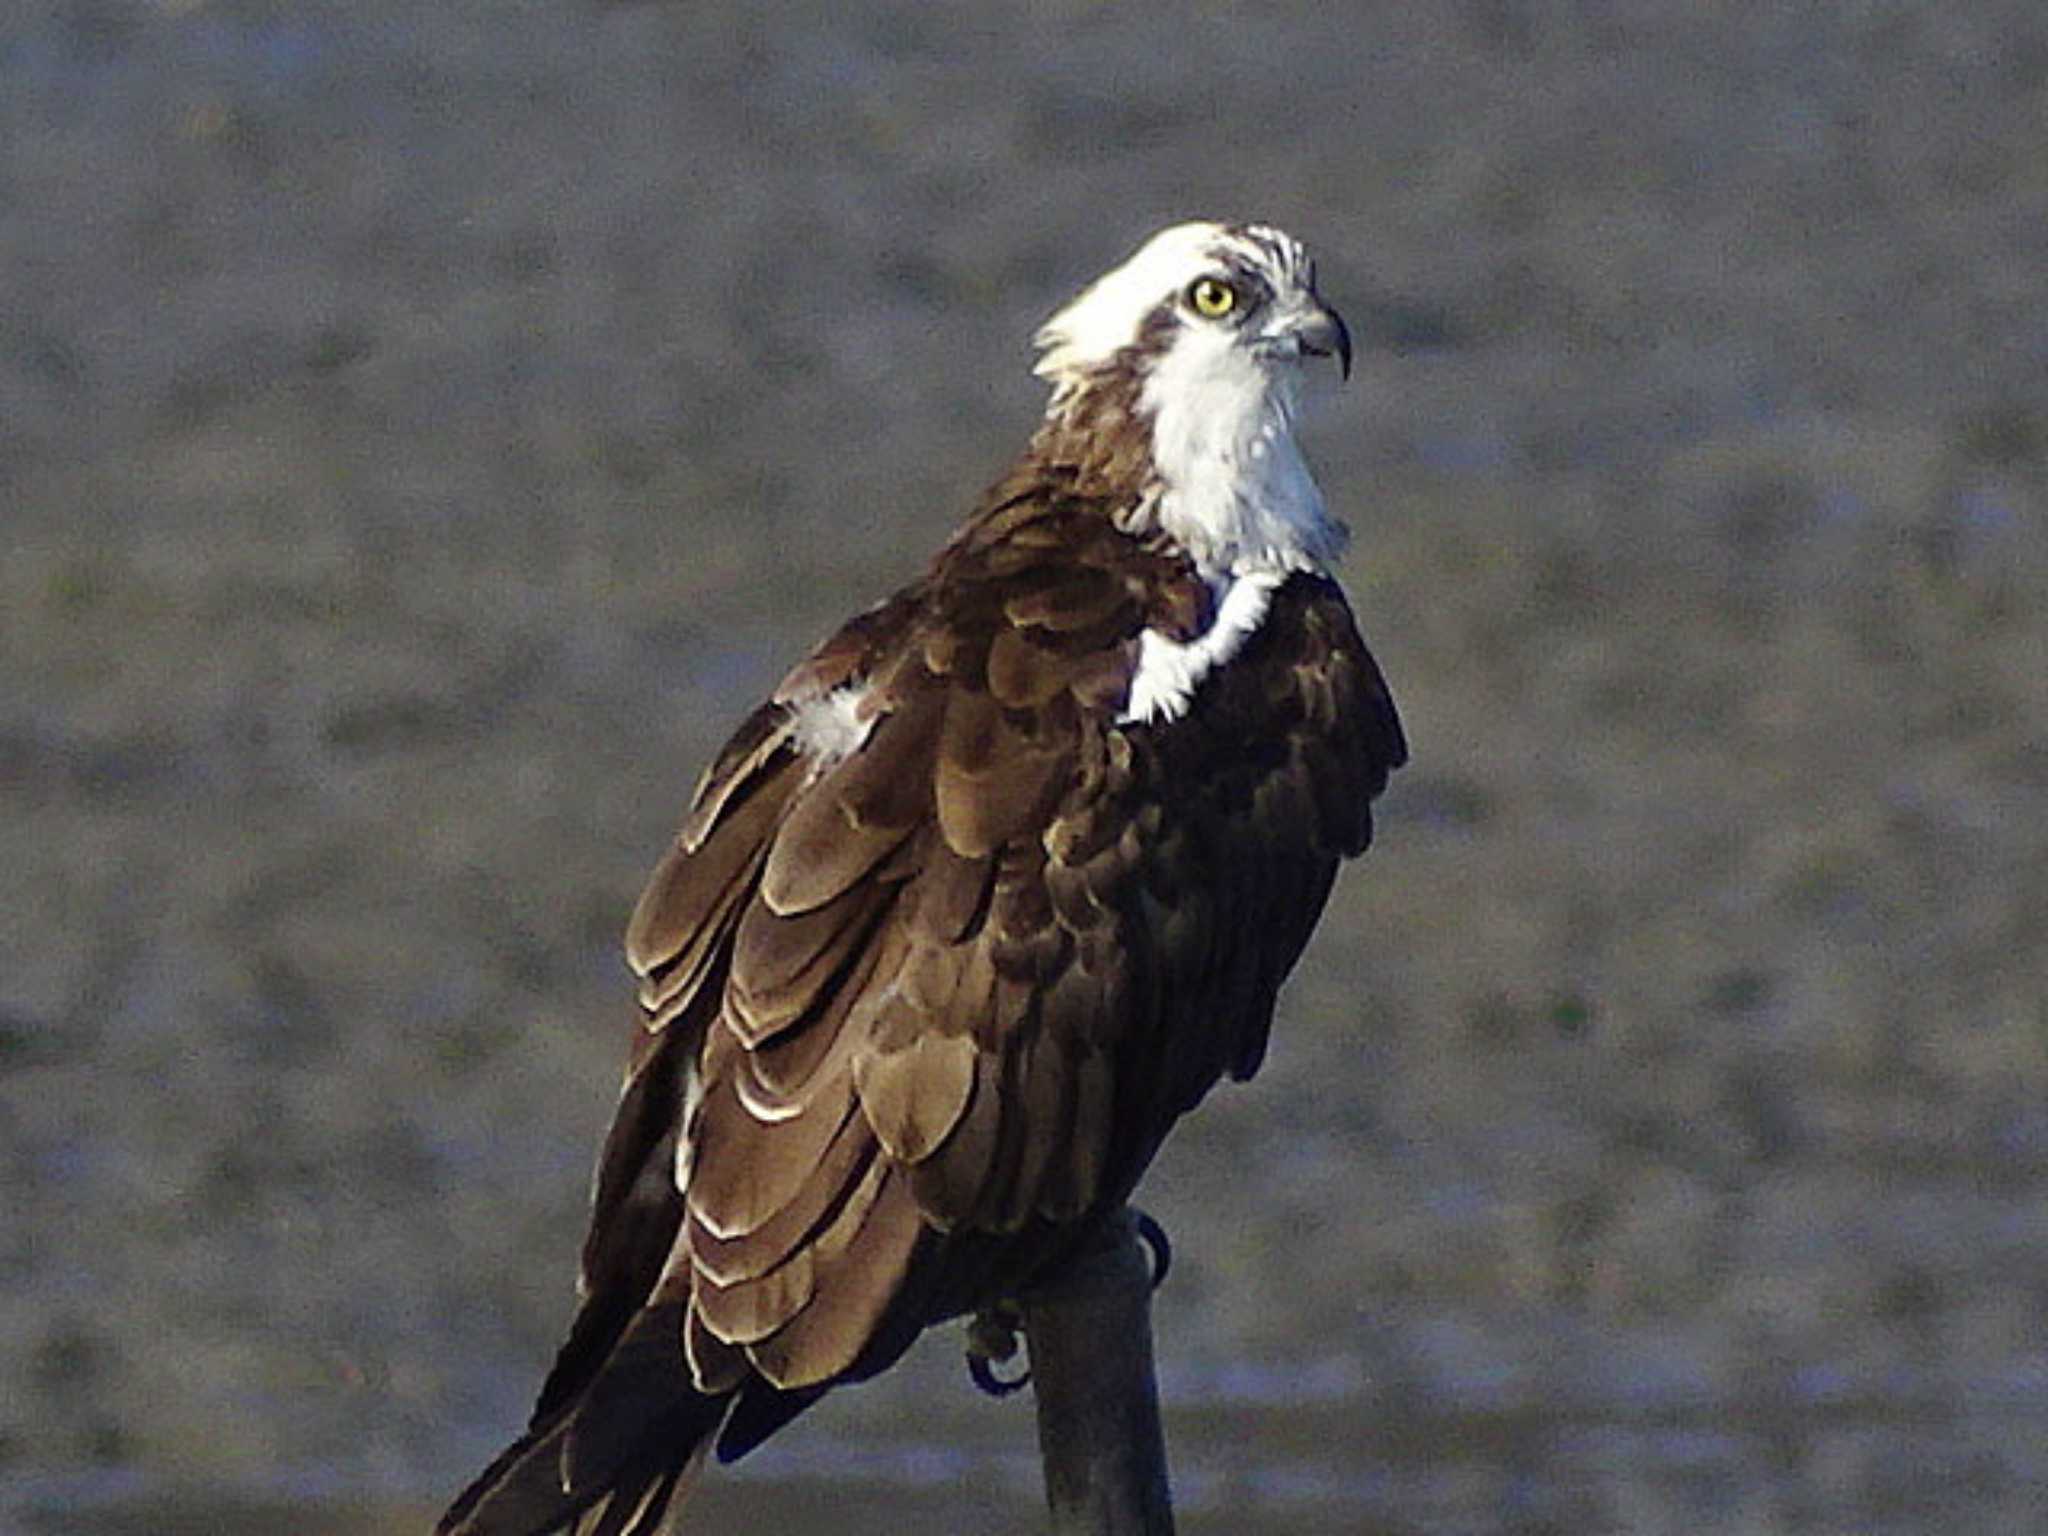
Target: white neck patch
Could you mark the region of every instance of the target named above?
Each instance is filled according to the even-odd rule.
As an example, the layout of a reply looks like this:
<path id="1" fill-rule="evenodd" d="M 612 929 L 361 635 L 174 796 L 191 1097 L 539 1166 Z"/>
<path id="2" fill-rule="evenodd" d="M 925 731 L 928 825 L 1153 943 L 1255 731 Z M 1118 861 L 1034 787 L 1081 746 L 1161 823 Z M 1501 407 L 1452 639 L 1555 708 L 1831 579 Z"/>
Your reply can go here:
<path id="1" fill-rule="evenodd" d="M 1219 601 L 1211 628 L 1190 642 L 1178 642 L 1148 628 L 1139 635 L 1139 662 L 1119 724 L 1160 723 L 1179 719 L 1188 711 L 1198 685 L 1208 673 L 1232 659 L 1265 619 L 1273 592 L 1287 577 L 1287 571 L 1269 568 L 1245 572 L 1233 578 Z"/>
<path id="2" fill-rule="evenodd" d="M 1192 329 L 1182 331 L 1145 380 L 1139 403 L 1152 420 L 1154 466 L 1160 482 L 1156 514 L 1160 526 L 1186 548 L 1204 574 L 1213 578 L 1253 570 L 1321 570 L 1341 555 L 1347 532 L 1328 516 L 1324 500 L 1293 433 L 1299 382 L 1297 366 L 1266 366 L 1225 332 Z"/>
<path id="3" fill-rule="evenodd" d="M 1151 423 L 1155 483 L 1133 521 L 1160 526 L 1188 550 L 1205 576 L 1215 582 L 1252 568 L 1321 569 L 1341 555 L 1346 531 L 1332 520 L 1293 434 L 1303 355 L 1291 335 L 1264 331 L 1314 301 L 1312 264 L 1298 241 L 1271 226 L 1194 222 L 1163 230 L 1050 318 L 1037 334 L 1037 373 L 1053 385 L 1047 413 L 1055 417 L 1072 406 L 1098 374 L 1136 344 L 1164 309 L 1174 317 L 1162 351 L 1148 360 L 1137 407 Z M 1269 286 L 1271 310 L 1242 324 L 1205 323 L 1185 310 L 1187 284 L 1229 265 L 1256 271 Z"/>
<path id="4" fill-rule="evenodd" d="M 1135 413 L 1151 430 L 1151 475 L 1136 503 L 1117 516 L 1117 526 L 1133 533 L 1162 532 L 1184 549 L 1217 598 L 1216 617 L 1208 632 L 1186 643 L 1149 629 L 1139 636 L 1139 664 L 1121 720 L 1125 723 L 1174 720 L 1185 714 L 1203 677 L 1236 656 L 1267 615 L 1272 592 L 1294 571 L 1321 573 L 1342 554 L 1348 531 L 1330 516 L 1294 432 L 1308 321 L 1329 318 L 1314 290 L 1314 268 L 1299 242 L 1272 226 L 1188 223 L 1162 231 L 1050 318 L 1037 334 L 1037 373 L 1053 386 L 1047 416 L 1056 419 L 1076 406 L 1104 371 L 1128 359 L 1143 369 Z M 1196 314 L 1191 285 L 1206 277 L 1229 285 L 1241 302 L 1263 308 Z"/>

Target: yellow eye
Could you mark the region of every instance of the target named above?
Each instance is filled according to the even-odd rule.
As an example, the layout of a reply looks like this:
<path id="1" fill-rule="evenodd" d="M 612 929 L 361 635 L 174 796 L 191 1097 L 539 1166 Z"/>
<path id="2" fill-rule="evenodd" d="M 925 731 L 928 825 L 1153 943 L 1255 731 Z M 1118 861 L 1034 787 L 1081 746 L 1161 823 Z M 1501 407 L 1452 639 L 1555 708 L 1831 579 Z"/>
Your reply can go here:
<path id="1" fill-rule="evenodd" d="M 1219 319 L 1231 313 L 1238 304 L 1238 293 L 1229 283 L 1213 277 L 1202 277 L 1193 282 L 1187 292 L 1187 301 L 1197 314 L 1207 319 Z"/>

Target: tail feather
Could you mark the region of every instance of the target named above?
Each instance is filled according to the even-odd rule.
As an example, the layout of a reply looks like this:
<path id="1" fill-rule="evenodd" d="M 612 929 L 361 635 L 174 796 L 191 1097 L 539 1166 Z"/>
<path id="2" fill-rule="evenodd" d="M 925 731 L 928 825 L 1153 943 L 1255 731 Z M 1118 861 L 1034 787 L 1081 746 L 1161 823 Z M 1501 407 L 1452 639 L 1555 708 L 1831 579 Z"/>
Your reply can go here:
<path id="1" fill-rule="evenodd" d="M 601 1516 L 590 1527 L 588 1536 L 672 1536 L 679 1528 L 677 1522 L 686 1496 L 704 1462 L 702 1447 L 680 1463 L 674 1464 L 647 1481 L 644 1488 L 618 1487 L 603 1506 Z"/>
<path id="2" fill-rule="evenodd" d="M 436 1528 L 436 1536 L 542 1536 L 569 1530 L 580 1536 L 649 1536 L 667 1529 L 700 1469 L 727 1404 L 723 1400 L 700 1398 L 646 1423 L 640 1445 L 602 1481 L 571 1483 L 561 1474 L 565 1426 L 521 1437 L 458 1497 Z"/>
<path id="3" fill-rule="evenodd" d="M 663 1464 L 679 1460 L 717 1430 L 729 1410 L 731 1395 L 708 1396 L 693 1389 L 681 1346 L 686 1302 L 668 1301 L 642 1309 L 622 1332 L 597 1376 L 575 1401 L 560 1446 L 559 1481 L 566 1486 L 603 1486 L 617 1479 L 625 1466 L 651 1447 Z M 678 1444 L 678 1432 L 687 1436 L 687 1444 Z"/>
<path id="4" fill-rule="evenodd" d="M 436 1536 L 539 1536 L 572 1529 L 579 1536 L 649 1536 L 668 1527 L 730 1407 L 731 1398 L 707 1396 L 690 1389 L 687 1371 L 678 1369 L 678 1307 L 657 1305 L 638 1314 L 588 1386 L 512 1444 L 454 1502 L 436 1529 Z"/>

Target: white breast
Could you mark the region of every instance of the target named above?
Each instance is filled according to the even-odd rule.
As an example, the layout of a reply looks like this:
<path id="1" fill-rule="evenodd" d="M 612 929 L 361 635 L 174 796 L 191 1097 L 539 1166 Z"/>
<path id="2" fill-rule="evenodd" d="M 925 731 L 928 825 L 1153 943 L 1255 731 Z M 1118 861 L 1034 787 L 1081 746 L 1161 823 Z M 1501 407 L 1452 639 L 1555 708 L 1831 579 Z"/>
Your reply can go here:
<path id="1" fill-rule="evenodd" d="M 1150 629 L 1141 632 L 1139 664 L 1120 723 L 1158 723 L 1178 719 L 1187 712 L 1199 684 L 1211 671 L 1234 658 L 1265 618 L 1273 591 L 1286 579 L 1289 572 L 1267 568 L 1250 570 L 1231 579 L 1218 604 L 1215 620 L 1209 629 L 1192 641 L 1179 642 Z"/>

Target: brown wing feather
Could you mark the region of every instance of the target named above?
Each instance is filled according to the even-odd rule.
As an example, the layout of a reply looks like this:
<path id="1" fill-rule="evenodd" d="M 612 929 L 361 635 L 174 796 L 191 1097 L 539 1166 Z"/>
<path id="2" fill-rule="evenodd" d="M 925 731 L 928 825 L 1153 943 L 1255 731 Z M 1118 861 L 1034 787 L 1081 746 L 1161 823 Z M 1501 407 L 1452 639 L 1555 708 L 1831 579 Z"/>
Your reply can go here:
<path id="1" fill-rule="evenodd" d="M 719 1237 L 743 1236 L 759 1229 L 802 1194 L 848 1116 L 859 1113 L 851 1070 L 837 1072 L 821 1084 L 794 1112 L 775 1119 L 762 1118 L 748 1107 L 734 1082 L 738 1066 L 705 1080 L 691 1134 L 692 1158 L 685 1203 L 692 1219 Z"/>
<path id="2" fill-rule="evenodd" d="M 913 1252 L 926 1229 L 901 1169 L 879 1159 L 840 1213 L 818 1238 L 819 1287 L 811 1302 L 775 1334 L 747 1350 L 751 1364 L 769 1382 L 782 1390 L 797 1390 L 829 1381 L 851 1369 L 877 1332 L 884 1315 L 903 1287 Z"/>
<path id="3" fill-rule="evenodd" d="M 894 894 L 887 886 L 871 881 L 849 887 L 823 904 L 792 914 L 777 913 L 763 897 L 752 902 L 738 921 L 732 941 L 730 982 L 727 991 L 730 1020 L 744 1046 L 754 1050 L 815 1010 L 869 942 L 875 926 L 885 919 Z"/>

